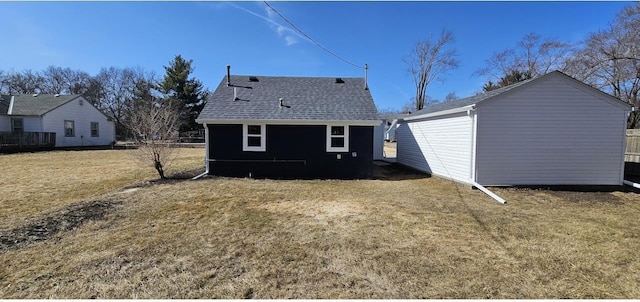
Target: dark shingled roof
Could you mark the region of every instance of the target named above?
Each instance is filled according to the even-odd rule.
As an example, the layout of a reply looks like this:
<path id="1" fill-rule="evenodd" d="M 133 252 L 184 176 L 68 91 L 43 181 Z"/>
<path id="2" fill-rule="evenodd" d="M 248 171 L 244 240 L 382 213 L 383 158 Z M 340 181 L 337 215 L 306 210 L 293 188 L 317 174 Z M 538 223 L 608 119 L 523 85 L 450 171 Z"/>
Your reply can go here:
<path id="1" fill-rule="evenodd" d="M 473 96 L 453 101 L 444 102 L 433 105 L 426 107 L 419 111 L 412 113 L 410 117 L 418 116 L 424 114 L 437 112 L 452 109 L 459 108 L 475 104 L 500 94 L 522 85 L 530 82 L 536 78 L 526 80 L 504 87 L 484 93 L 477 94 Z"/>
<path id="2" fill-rule="evenodd" d="M 230 80 L 232 86 L 228 87 L 226 75 L 209 99 L 199 116 L 197 120 L 313 120 L 328 121 L 379 120 L 374 102 L 369 90 L 365 88 L 364 78 L 341 78 L 344 83 L 337 83 L 336 78 L 330 77 L 291 77 L 269 76 L 255 76 L 258 81 L 250 81 L 250 75 L 231 75 Z M 234 85 L 237 92 L 237 100 L 234 100 Z M 283 99 L 284 108 L 280 106 L 279 98 Z"/>
<path id="3" fill-rule="evenodd" d="M 10 102 L 11 96 L 7 95 L 0 95 L 0 115 L 7 115 L 8 110 Z"/>
<path id="4" fill-rule="evenodd" d="M 76 98 L 80 97 L 80 95 L 59 95 L 57 96 L 53 94 L 40 94 L 35 96 L 31 95 L 14 95 L 14 101 L 11 115 L 40 116 Z M 2 105 L 0 105 L 0 114 L 7 115 L 11 96 L 7 95 L 2 95 Z"/>

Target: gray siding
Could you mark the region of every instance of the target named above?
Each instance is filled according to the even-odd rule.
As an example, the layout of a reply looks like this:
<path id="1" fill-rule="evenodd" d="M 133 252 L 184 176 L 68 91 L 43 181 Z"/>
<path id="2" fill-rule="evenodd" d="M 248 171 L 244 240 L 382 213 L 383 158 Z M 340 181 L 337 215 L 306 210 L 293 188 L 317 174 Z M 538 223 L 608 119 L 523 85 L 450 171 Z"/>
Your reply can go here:
<path id="1" fill-rule="evenodd" d="M 477 105 L 477 150 L 476 181 L 484 185 L 622 185 L 626 111 L 618 104 L 610 103 L 594 91 L 559 76 L 554 76 L 527 86 L 520 90 L 505 94 Z"/>
<path id="2" fill-rule="evenodd" d="M 384 157 L 384 129 L 386 124 L 386 120 L 384 120 L 384 122 L 377 126 L 374 126 L 374 130 L 373 151 L 373 159 L 376 160 L 382 160 Z"/>
<path id="3" fill-rule="evenodd" d="M 401 122 L 396 132 L 397 136 L 397 162 L 415 169 L 439 176 L 467 183 L 469 182 L 471 173 L 471 165 L 472 135 L 473 119 L 465 112 L 416 121 Z"/>

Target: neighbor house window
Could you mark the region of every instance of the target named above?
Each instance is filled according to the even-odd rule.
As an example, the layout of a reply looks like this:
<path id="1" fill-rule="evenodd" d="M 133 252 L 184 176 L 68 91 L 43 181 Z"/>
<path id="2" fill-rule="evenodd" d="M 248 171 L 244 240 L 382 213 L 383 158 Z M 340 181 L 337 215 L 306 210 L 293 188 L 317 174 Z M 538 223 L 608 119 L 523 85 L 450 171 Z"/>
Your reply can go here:
<path id="1" fill-rule="evenodd" d="M 348 141 L 349 143 L 349 137 L 348 133 L 349 131 L 349 127 L 345 125 L 327 125 L 327 152 L 348 152 L 349 150 Z"/>
<path id="2" fill-rule="evenodd" d="M 97 122 L 91 122 L 91 137 L 99 137 L 99 123 Z"/>
<path id="3" fill-rule="evenodd" d="M 23 119 L 19 118 L 13 118 L 12 120 L 11 118 L 12 132 L 24 132 L 24 128 Z"/>
<path id="4" fill-rule="evenodd" d="M 65 119 L 64 124 L 65 137 L 73 137 L 75 136 L 75 132 L 74 121 L 66 120 Z"/>
<path id="5" fill-rule="evenodd" d="M 254 124 L 243 124 L 243 151 L 266 151 L 266 125 Z"/>

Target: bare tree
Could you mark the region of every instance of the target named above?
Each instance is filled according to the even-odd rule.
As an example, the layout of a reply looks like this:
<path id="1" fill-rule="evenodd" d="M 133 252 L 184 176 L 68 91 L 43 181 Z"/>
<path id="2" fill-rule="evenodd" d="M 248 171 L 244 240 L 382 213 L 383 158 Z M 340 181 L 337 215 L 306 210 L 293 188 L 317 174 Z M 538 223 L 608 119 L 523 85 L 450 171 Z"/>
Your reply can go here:
<path id="1" fill-rule="evenodd" d="M 454 101 L 459 99 L 455 92 L 449 92 L 445 97 L 444 102 Z"/>
<path id="2" fill-rule="evenodd" d="M 416 111 L 425 107 L 427 99 L 426 91 L 429 84 L 434 80 L 442 80 L 442 76 L 446 74 L 449 70 L 457 67 L 458 63 L 455 50 L 446 49 L 452 43 L 454 38 L 451 32 L 443 30 L 439 38 L 435 41 L 430 38 L 422 41 L 418 41 L 409 57 L 404 60 L 409 66 L 409 71 L 413 78 L 416 88 L 416 95 L 414 101 Z"/>
<path id="3" fill-rule="evenodd" d="M 116 122 L 116 133 L 123 134 L 127 133 L 130 114 L 131 116 L 136 83 L 143 79 L 152 78 L 154 74 L 147 74 L 140 68 L 126 68 L 110 67 L 108 68 L 102 68 L 98 74 L 94 78 L 101 91 L 96 92 L 97 101 L 97 107 L 101 109 Z"/>
<path id="4" fill-rule="evenodd" d="M 567 72 L 576 78 L 605 91 L 636 107 L 640 106 L 640 100 L 638 96 L 640 89 L 640 39 L 640 2 L 624 8 L 616 17 L 613 23 L 606 29 L 589 35 L 581 45 L 579 50 L 567 61 Z M 634 129 L 640 126 L 640 114 L 635 111 L 630 114 L 627 126 Z"/>
<path id="5" fill-rule="evenodd" d="M 485 67 L 478 70 L 473 74 L 487 77 L 489 81 L 498 82 L 502 78 L 515 72 L 522 73 L 529 73 L 532 78 L 556 70 L 563 70 L 565 60 L 571 53 L 573 48 L 569 43 L 565 43 L 553 38 L 543 38 L 539 35 L 534 33 L 529 33 L 522 38 L 514 48 L 508 48 L 499 52 L 495 52 L 489 59 L 485 60 Z"/>
<path id="6" fill-rule="evenodd" d="M 8 85 L 8 77 L 3 70 L 0 70 L 0 94 L 5 94 L 9 92 Z"/>
<path id="7" fill-rule="evenodd" d="M 170 145 L 175 142 L 177 138 L 179 125 L 178 120 L 179 116 L 175 105 L 168 101 L 162 100 L 148 95 L 148 98 L 137 102 L 136 110 L 131 114 L 131 121 L 129 125 L 131 130 L 135 135 L 135 141 L 138 148 L 132 152 L 138 161 L 145 165 L 151 164 L 155 168 L 158 173 L 160 178 L 165 179 L 165 169 L 170 163 L 173 158 L 174 149 Z"/>
<path id="8" fill-rule="evenodd" d="M 13 94 L 27 94 L 42 93 L 42 89 L 44 81 L 43 76 L 38 72 L 34 72 L 31 70 L 26 70 L 19 72 L 11 71 L 5 78 L 5 85 L 7 86 L 7 90 Z"/>

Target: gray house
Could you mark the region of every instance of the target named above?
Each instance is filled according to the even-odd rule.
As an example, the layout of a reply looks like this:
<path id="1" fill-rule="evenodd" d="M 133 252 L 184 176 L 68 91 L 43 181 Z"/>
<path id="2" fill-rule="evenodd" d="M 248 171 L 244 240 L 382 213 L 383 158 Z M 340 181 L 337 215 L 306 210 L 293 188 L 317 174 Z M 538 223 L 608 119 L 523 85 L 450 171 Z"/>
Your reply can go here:
<path id="1" fill-rule="evenodd" d="M 371 94 L 363 78 L 296 77 L 228 75 L 221 82 L 206 104 L 196 121 L 204 125 L 206 145 L 206 167 L 209 174 L 214 175 L 265 178 L 365 178 L 372 175 L 374 127 L 381 123 Z"/>
<path id="2" fill-rule="evenodd" d="M 630 106 L 616 98 L 559 72 L 555 71 L 542 76 L 486 93 L 455 101 L 443 103 L 426 108 L 400 120 L 397 132 L 397 162 L 424 172 L 464 183 L 486 185 L 619 185 L 623 184 L 626 121 L 630 110 Z"/>

